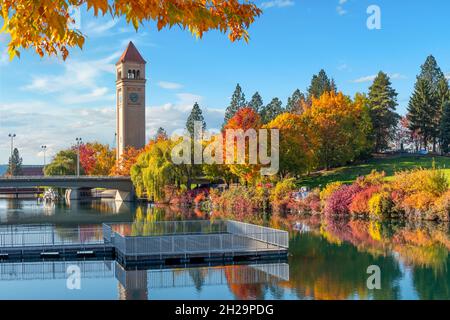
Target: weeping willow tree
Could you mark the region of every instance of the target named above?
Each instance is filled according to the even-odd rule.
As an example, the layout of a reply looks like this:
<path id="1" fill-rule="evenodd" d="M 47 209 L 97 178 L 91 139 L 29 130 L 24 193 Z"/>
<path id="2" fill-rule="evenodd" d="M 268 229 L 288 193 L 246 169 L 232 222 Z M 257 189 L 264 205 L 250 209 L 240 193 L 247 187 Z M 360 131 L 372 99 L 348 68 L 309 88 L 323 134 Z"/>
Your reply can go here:
<path id="1" fill-rule="evenodd" d="M 167 139 L 160 139 L 150 144 L 143 153 L 140 154 L 135 165 L 131 167 L 131 177 L 135 187 L 137 195 L 141 197 L 145 193 L 148 199 L 155 201 L 162 201 L 166 196 L 165 192 L 168 187 L 173 186 L 179 186 L 183 183 L 186 183 L 185 178 L 186 177 L 184 165 L 175 165 L 171 160 L 171 151 L 175 142 Z"/>

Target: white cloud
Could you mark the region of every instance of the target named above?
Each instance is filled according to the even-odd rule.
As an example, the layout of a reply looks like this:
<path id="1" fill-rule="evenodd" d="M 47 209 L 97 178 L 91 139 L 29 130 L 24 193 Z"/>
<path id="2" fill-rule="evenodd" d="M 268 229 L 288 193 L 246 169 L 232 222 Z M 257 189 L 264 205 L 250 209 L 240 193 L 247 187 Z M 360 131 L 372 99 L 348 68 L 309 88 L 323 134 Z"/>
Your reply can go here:
<path id="1" fill-rule="evenodd" d="M 110 19 L 106 20 L 102 19 L 100 20 L 90 21 L 83 30 L 86 34 L 91 35 L 106 35 L 107 32 L 112 29 L 118 24 L 119 20 L 120 19 Z"/>
<path id="2" fill-rule="evenodd" d="M 39 164 L 43 162 L 43 156 L 40 146 L 47 145 L 47 162 L 58 151 L 71 145 L 76 137 L 82 137 L 84 141 L 97 141 L 110 144 L 114 143 L 115 121 L 115 107 L 109 106 L 90 108 L 68 108 L 63 104 L 57 104 L 52 101 L 25 100 L 20 102 L 5 104 L 0 103 L 0 136 L 6 136 L 11 132 L 16 133 L 15 145 L 20 152 L 25 164 Z M 10 145 L 8 139 L 0 139 L 0 163 L 6 163 L 8 158 Z"/>
<path id="3" fill-rule="evenodd" d="M 362 77 L 351 81 L 351 82 L 356 83 L 362 83 L 369 82 L 373 81 L 376 77 L 378 75 L 374 74 L 376 75 L 371 75 Z M 394 73 L 392 74 L 388 74 L 389 78 L 392 80 L 406 79 L 407 77 L 399 73 Z"/>
<path id="4" fill-rule="evenodd" d="M 337 5 L 336 10 L 338 14 L 338 15 L 342 16 L 346 14 L 347 14 L 348 11 L 344 8 L 344 4 L 346 4 L 348 0 L 339 0 L 338 3 L 338 7 Z"/>
<path id="5" fill-rule="evenodd" d="M 448 73 L 445 75 L 446 79 L 450 80 L 450 73 Z"/>
<path id="6" fill-rule="evenodd" d="M 349 66 L 345 63 L 340 63 L 342 64 L 338 65 L 337 69 L 340 71 L 349 70 Z"/>
<path id="7" fill-rule="evenodd" d="M 85 107 L 68 107 L 65 102 L 56 102 L 51 99 L 45 100 L 32 99 L 13 103 L 0 103 L 0 136 L 5 137 L 9 132 L 17 133 L 14 145 L 18 147 L 25 164 L 38 164 L 43 163 L 43 155 L 40 145 L 47 145 L 47 162 L 59 150 L 70 147 L 74 141 L 75 137 L 82 137 L 84 141 L 96 141 L 113 145 L 116 121 L 116 117 L 114 103 L 97 104 L 93 107 Z M 146 129 L 147 139 L 153 136 L 159 127 L 164 127 L 169 134 L 185 128 L 186 120 L 195 102 L 199 103 L 206 121 L 208 129 L 219 129 L 223 121 L 224 109 L 208 107 L 201 95 L 184 92 L 175 95 L 174 101 L 156 106 L 150 106 L 146 108 Z M 0 139 L 0 164 L 7 162 L 10 147 L 8 139 Z M 99 88 L 85 95 L 102 95 L 104 89 Z M 80 95 L 84 101 L 90 100 Z"/>
<path id="8" fill-rule="evenodd" d="M 179 89 L 183 87 L 181 84 L 173 82 L 164 81 L 160 81 L 156 84 L 160 87 L 164 89 L 172 90 Z"/>
<path id="9" fill-rule="evenodd" d="M 112 94 L 107 87 L 100 87 L 98 84 L 104 73 L 115 73 L 115 68 L 114 63 L 122 52 L 118 51 L 102 59 L 92 60 L 85 60 L 81 61 L 75 60 L 68 60 L 62 65 L 64 69 L 63 73 L 59 75 L 52 75 L 44 74 L 32 75 L 30 83 L 22 87 L 23 90 L 41 94 L 51 94 L 53 99 L 58 93 L 62 102 L 72 104 L 96 101 L 111 101 Z M 85 93 L 90 89 L 90 93 Z"/>
<path id="10" fill-rule="evenodd" d="M 262 2 L 260 7 L 264 9 L 275 8 L 281 8 L 293 6 L 295 3 L 294 1 L 290 0 L 275 0 L 271 1 Z"/>

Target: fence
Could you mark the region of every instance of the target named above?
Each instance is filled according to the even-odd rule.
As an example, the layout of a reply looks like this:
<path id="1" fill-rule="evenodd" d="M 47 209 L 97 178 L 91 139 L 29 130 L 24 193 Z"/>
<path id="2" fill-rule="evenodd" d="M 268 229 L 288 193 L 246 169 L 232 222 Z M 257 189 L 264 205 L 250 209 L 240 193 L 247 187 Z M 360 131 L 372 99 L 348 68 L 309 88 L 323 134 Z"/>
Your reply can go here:
<path id="1" fill-rule="evenodd" d="M 5 227 L 0 228 L 0 250 L 4 248 L 21 247 L 42 247 L 53 246 L 74 245 L 103 244 L 104 242 L 101 236 L 102 232 L 101 228 L 91 227 L 70 228 L 56 229 L 52 226 L 45 225 L 47 226 L 17 226 L 9 228 Z"/>
<path id="2" fill-rule="evenodd" d="M 162 235 L 166 236 L 170 235 L 189 234 L 196 234 L 223 233 L 227 232 L 226 222 L 222 220 L 217 220 L 213 221 L 207 220 L 187 220 L 183 221 L 166 221 L 144 222 L 123 223 L 113 224 L 108 224 L 111 228 L 111 230 L 122 236 L 158 236 Z"/>
<path id="3" fill-rule="evenodd" d="M 146 224 L 130 224 L 104 225 L 103 230 L 105 239 L 111 241 L 117 250 L 126 255 L 136 256 L 143 255 L 198 254 L 210 255 L 216 253 L 239 252 L 255 252 L 277 250 L 284 250 L 288 248 L 288 232 L 234 221 L 201 221 L 188 221 L 154 222 Z"/>
<path id="4" fill-rule="evenodd" d="M 231 220 L 227 220 L 227 232 L 233 234 L 240 235 L 260 241 L 284 248 L 288 248 L 289 242 L 288 232 L 271 228 L 240 222 Z"/>

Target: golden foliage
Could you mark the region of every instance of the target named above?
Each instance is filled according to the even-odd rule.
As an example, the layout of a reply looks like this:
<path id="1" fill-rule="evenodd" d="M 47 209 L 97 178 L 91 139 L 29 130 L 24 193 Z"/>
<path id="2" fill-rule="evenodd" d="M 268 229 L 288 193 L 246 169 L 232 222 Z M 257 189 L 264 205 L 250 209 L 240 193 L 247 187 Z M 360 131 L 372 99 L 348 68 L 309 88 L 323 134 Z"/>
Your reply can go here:
<path id="1" fill-rule="evenodd" d="M 19 48 L 33 48 L 41 57 L 45 55 L 61 55 L 65 60 L 69 53 L 68 49 L 72 47 L 82 48 L 86 37 L 78 30 L 74 29 L 71 25 L 79 22 L 69 15 L 71 7 L 85 7 L 96 16 L 110 14 L 114 18 L 125 17 L 126 22 L 133 25 L 137 31 L 145 21 L 155 21 L 158 31 L 165 27 L 179 26 L 190 31 L 195 36 L 201 38 L 206 31 L 213 30 L 218 30 L 223 33 L 228 32 L 228 36 L 231 41 L 242 39 L 248 41 L 249 37 L 247 29 L 262 12 L 256 5 L 248 1 L 230 0 L 131 0 L 41 0 L 37 1 L 23 0 L 4 0 L 1 4 L 1 10 L 3 25 L 1 31 L 10 35 L 11 39 L 8 45 L 9 54 L 11 59 L 20 55 Z"/>

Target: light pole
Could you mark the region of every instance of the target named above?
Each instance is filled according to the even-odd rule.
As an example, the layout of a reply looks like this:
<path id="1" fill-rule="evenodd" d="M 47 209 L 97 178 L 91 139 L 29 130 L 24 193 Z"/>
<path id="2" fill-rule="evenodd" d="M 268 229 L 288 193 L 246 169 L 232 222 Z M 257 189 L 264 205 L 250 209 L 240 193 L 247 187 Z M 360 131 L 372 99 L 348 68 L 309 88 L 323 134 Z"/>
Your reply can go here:
<path id="1" fill-rule="evenodd" d="M 76 139 L 77 151 L 77 176 L 81 175 L 80 174 L 80 147 L 82 143 L 82 138 L 76 138 L 75 141 Z"/>
<path id="2" fill-rule="evenodd" d="M 47 147 L 46 145 L 42 145 L 41 148 L 44 154 L 44 168 L 46 165 L 46 153 Z"/>
<path id="3" fill-rule="evenodd" d="M 14 133 L 9 133 L 8 137 L 9 136 L 11 140 L 11 158 L 13 155 L 13 149 L 14 139 L 16 136 L 16 134 Z"/>

